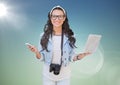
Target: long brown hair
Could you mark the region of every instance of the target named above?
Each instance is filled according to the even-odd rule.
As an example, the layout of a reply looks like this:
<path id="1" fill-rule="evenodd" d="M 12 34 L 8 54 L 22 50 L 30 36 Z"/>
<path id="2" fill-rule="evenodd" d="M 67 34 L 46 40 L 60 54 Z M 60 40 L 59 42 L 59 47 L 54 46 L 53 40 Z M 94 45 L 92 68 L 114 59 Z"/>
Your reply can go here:
<path id="1" fill-rule="evenodd" d="M 70 29 L 68 21 L 67 14 L 63 8 L 59 6 L 55 7 L 48 13 L 48 18 L 47 22 L 44 27 L 44 33 L 41 39 L 40 43 L 42 47 L 42 50 L 46 50 L 48 52 L 47 46 L 48 44 L 49 38 L 52 37 L 53 31 L 53 26 L 50 19 L 51 17 L 51 13 L 52 11 L 57 9 L 58 10 L 64 11 L 62 12 L 65 14 L 66 18 L 62 26 L 62 28 L 63 34 L 67 36 L 69 41 L 70 41 L 69 45 L 73 48 L 77 46 L 75 46 L 76 39 L 74 38 L 74 34 L 72 30 L 73 29 Z"/>

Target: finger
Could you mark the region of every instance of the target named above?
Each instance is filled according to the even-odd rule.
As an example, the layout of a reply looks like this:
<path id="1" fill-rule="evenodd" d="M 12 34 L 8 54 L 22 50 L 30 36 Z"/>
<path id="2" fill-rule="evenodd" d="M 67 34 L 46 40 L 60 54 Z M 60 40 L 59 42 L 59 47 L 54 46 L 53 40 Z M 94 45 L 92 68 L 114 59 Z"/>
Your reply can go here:
<path id="1" fill-rule="evenodd" d="M 34 48 L 32 46 L 31 50 L 34 51 Z"/>
<path id="2" fill-rule="evenodd" d="M 26 47 L 30 50 L 31 50 L 31 47 L 29 46 Z"/>
<path id="3" fill-rule="evenodd" d="M 27 46 L 31 51 L 35 48 L 31 46 L 30 46 Z"/>
<path id="4" fill-rule="evenodd" d="M 34 49 L 34 46 L 29 46 L 30 49 Z"/>
<path id="5" fill-rule="evenodd" d="M 92 53 L 88 52 L 83 54 L 85 55 L 85 56 L 90 54 Z"/>

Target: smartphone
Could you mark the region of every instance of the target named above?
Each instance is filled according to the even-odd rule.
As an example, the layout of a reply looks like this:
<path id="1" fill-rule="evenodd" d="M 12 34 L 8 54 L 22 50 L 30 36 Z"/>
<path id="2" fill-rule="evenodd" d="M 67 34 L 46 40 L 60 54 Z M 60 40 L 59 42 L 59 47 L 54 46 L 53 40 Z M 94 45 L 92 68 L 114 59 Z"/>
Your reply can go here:
<path id="1" fill-rule="evenodd" d="M 25 45 L 29 46 L 33 46 L 29 43 L 25 43 Z"/>

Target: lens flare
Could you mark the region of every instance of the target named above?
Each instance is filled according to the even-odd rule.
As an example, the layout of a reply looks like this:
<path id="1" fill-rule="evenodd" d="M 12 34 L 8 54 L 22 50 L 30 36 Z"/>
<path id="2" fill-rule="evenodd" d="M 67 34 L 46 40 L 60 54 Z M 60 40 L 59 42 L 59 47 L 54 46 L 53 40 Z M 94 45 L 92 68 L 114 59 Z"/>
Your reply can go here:
<path id="1" fill-rule="evenodd" d="M 75 78 L 86 78 L 91 76 L 99 72 L 101 69 L 103 65 L 104 61 L 104 55 L 103 54 L 105 53 L 102 52 L 103 50 L 99 48 L 96 52 L 90 55 L 79 61 L 77 61 L 74 63 L 72 63 L 72 77 Z"/>
<path id="2" fill-rule="evenodd" d="M 0 17 L 5 16 L 6 16 L 7 12 L 7 7 L 3 4 L 1 2 L 0 7 Z"/>

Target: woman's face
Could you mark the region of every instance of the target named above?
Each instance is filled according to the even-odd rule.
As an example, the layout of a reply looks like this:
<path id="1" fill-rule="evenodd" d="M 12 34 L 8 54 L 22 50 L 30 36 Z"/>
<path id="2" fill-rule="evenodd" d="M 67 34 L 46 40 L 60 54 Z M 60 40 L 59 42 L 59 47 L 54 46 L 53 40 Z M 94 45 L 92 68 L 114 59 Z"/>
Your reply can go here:
<path id="1" fill-rule="evenodd" d="M 53 27 L 58 27 L 56 28 L 61 27 L 62 27 L 62 25 L 65 20 L 65 15 L 62 10 L 55 9 L 55 11 L 54 9 L 51 15 L 51 21 L 53 25 Z"/>

